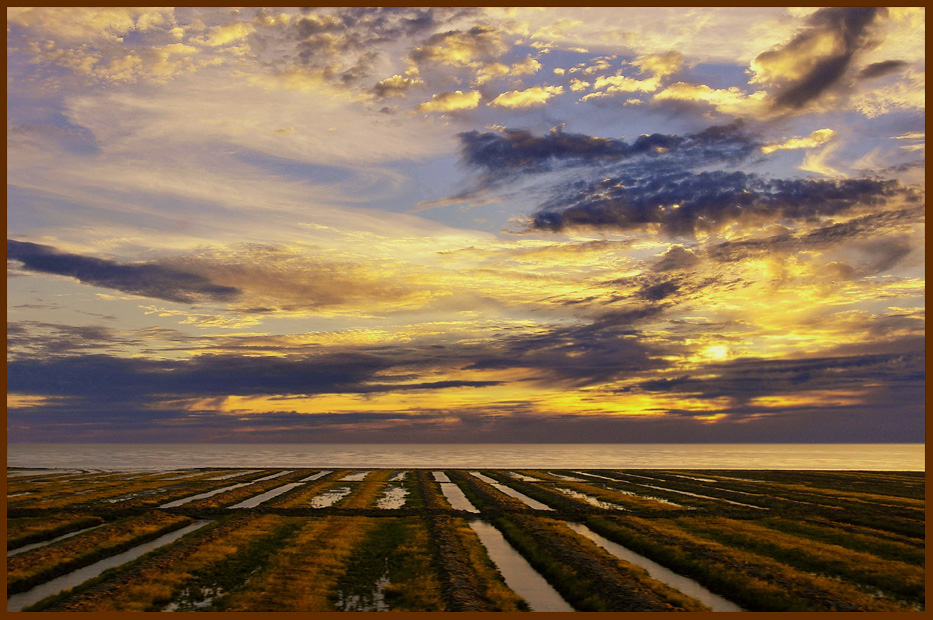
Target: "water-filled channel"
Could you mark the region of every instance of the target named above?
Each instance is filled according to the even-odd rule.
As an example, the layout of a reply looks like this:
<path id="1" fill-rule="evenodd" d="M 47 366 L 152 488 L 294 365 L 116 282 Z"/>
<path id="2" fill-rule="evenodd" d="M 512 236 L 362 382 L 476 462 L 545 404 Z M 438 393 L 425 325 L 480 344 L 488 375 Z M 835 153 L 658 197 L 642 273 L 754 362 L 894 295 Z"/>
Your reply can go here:
<path id="1" fill-rule="evenodd" d="M 570 612 L 574 610 L 546 580 L 517 552 L 511 546 L 494 526 L 478 520 L 470 521 L 470 526 L 476 533 L 487 550 L 489 556 L 499 569 L 508 587 L 518 594 L 529 604 L 531 611 L 542 612 Z"/>
<path id="2" fill-rule="evenodd" d="M 455 509 L 476 513 L 480 512 L 466 497 L 462 491 L 455 483 L 449 482 L 441 482 L 440 486 L 443 493 L 451 505 Z"/>
<path id="3" fill-rule="evenodd" d="M 620 559 L 645 569 L 652 578 L 667 584 L 686 595 L 696 599 L 708 606 L 714 611 L 743 611 L 740 607 L 722 597 L 711 592 L 694 580 L 677 574 L 645 557 L 639 555 L 621 545 L 603 537 L 581 524 L 568 522 L 567 526 L 574 531 L 590 539 Z"/>
<path id="4" fill-rule="evenodd" d="M 300 482 L 295 483 L 290 483 L 273 489 L 228 507 L 230 509 L 252 508 L 268 500 L 283 494 L 295 488 L 304 485 Z"/>
<path id="5" fill-rule="evenodd" d="M 85 533 L 103 526 L 102 524 L 71 532 L 49 540 L 25 545 L 8 551 L 7 557 L 15 556 L 30 550 L 38 548 Z"/>
<path id="6" fill-rule="evenodd" d="M 552 510 L 554 509 L 509 487 L 500 483 L 497 481 L 484 475 L 477 471 L 469 471 L 470 474 L 489 484 L 500 491 L 523 502 L 531 508 L 541 510 Z"/>
<path id="7" fill-rule="evenodd" d="M 77 586 L 101 574 L 106 570 L 136 559 L 149 552 L 174 541 L 208 524 L 210 520 L 202 520 L 164 535 L 151 541 L 49 581 L 28 591 L 10 596 L 7 600 L 7 612 L 19 611 L 49 596 L 57 594 L 63 590 Z"/>

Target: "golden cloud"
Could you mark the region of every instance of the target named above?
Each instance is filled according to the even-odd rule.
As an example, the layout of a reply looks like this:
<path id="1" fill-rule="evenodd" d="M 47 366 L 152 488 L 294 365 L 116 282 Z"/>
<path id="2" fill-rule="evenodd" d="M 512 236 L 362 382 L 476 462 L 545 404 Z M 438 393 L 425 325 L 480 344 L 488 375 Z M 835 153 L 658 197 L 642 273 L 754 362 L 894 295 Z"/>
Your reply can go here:
<path id="1" fill-rule="evenodd" d="M 507 108 L 527 108 L 542 105 L 554 96 L 562 94 L 564 90 L 562 86 L 554 86 L 540 87 L 536 86 L 522 91 L 510 91 L 502 94 L 497 97 L 487 105 L 492 105 Z"/>
<path id="2" fill-rule="evenodd" d="M 419 105 L 417 109 L 422 112 L 444 112 L 464 110 L 476 108 L 482 95 L 477 91 L 472 91 L 467 93 L 457 90 L 458 91 L 440 93 L 433 95 L 431 101 L 425 102 Z"/>
<path id="3" fill-rule="evenodd" d="M 769 154 L 781 150 L 789 150 L 810 148 L 814 148 L 822 145 L 834 138 L 838 133 L 831 129 L 820 129 L 813 132 L 808 136 L 804 137 L 795 137 L 788 140 L 782 144 L 771 144 L 761 147 L 762 153 Z"/>

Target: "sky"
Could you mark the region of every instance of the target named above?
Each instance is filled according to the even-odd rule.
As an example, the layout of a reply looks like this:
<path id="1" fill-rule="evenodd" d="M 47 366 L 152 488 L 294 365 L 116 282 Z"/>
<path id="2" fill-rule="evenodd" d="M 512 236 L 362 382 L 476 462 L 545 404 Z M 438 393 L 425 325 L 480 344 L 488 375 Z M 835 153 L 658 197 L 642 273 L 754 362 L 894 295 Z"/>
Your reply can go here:
<path id="1" fill-rule="evenodd" d="M 240 8 L 7 8 L 7 442 L 671 443 L 924 442 L 925 11 L 921 8 Z"/>

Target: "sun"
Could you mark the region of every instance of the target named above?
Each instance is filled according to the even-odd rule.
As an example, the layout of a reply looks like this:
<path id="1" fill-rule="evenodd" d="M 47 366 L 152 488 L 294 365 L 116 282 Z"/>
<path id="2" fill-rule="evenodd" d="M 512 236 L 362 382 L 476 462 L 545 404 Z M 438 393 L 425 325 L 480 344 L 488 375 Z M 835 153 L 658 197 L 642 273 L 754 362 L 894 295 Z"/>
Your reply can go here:
<path id="1" fill-rule="evenodd" d="M 706 358 L 714 360 L 725 360 L 729 358 L 729 351 L 728 347 L 721 345 L 715 345 L 706 348 L 703 352 L 703 354 Z"/>

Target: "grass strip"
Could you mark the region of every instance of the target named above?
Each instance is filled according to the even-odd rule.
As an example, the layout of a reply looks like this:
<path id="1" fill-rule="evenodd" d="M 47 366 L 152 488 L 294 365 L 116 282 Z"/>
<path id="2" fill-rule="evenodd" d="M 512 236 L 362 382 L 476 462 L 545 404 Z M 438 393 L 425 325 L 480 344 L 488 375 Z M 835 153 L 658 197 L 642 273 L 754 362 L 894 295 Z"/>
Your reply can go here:
<path id="1" fill-rule="evenodd" d="M 771 518 L 758 521 L 761 525 L 783 532 L 800 536 L 812 540 L 841 546 L 856 551 L 861 551 L 890 560 L 913 564 L 921 567 L 925 565 L 925 555 L 923 541 L 891 539 L 889 534 L 885 532 L 841 524 L 818 518 L 806 521 L 783 518 Z"/>
<path id="2" fill-rule="evenodd" d="M 228 507 L 248 498 L 253 497 L 272 489 L 299 480 L 308 476 L 309 472 L 305 470 L 297 470 L 290 473 L 235 489 L 207 498 L 189 503 L 172 510 L 208 510 Z M 260 478 L 272 475 L 272 473 L 264 473 Z M 229 485 L 231 481 L 222 481 Z"/>
<path id="3" fill-rule="evenodd" d="M 341 500 L 335 505 L 344 508 L 371 508 L 375 506 L 377 500 L 387 483 L 388 478 L 393 474 L 393 470 L 374 470 L 368 474 L 362 482 L 355 483 L 355 487 L 349 496 Z"/>
<path id="4" fill-rule="evenodd" d="M 345 469 L 335 471 L 315 481 L 309 482 L 291 492 L 287 493 L 264 504 L 266 507 L 285 508 L 307 508 L 310 504 L 311 499 L 337 486 L 343 486 L 338 479 L 350 471 Z"/>
<path id="5" fill-rule="evenodd" d="M 213 602 L 210 611 L 334 611 L 329 595 L 340 576 L 345 572 L 348 559 L 376 523 L 377 519 L 364 517 L 325 517 L 318 519 L 306 519 L 291 543 L 269 558 L 269 562 L 253 575 L 245 586 Z"/>
<path id="6" fill-rule="evenodd" d="M 691 532 L 700 532 L 725 545 L 767 556 L 805 572 L 831 575 L 853 583 L 879 589 L 889 597 L 920 603 L 924 603 L 924 567 L 895 561 L 885 560 L 871 554 L 849 550 L 841 546 L 803 539 L 752 523 L 720 517 L 678 518 L 678 525 Z"/>
<path id="7" fill-rule="evenodd" d="M 447 473 L 450 480 L 458 485 L 470 502 L 483 512 L 491 511 L 495 512 L 503 510 L 527 512 L 531 509 L 525 503 L 498 490 L 489 484 L 461 470 L 448 470 Z"/>
<path id="8" fill-rule="evenodd" d="M 52 515 L 41 517 L 31 517 L 16 519 L 9 519 L 7 523 L 7 550 L 15 549 L 30 544 L 52 539 L 65 534 L 97 525 L 103 522 L 102 517 L 90 515 L 64 514 L 58 515 Z"/>
<path id="9" fill-rule="evenodd" d="M 173 601 L 183 610 L 195 609 L 200 601 L 226 588 L 238 587 L 273 553 L 286 543 L 301 521 L 276 516 L 241 513 L 215 522 L 165 548 L 122 566 L 109 570 L 91 582 L 67 593 L 42 602 L 32 608 L 53 611 L 101 612 L 158 611 Z"/>
<path id="10" fill-rule="evenodd" d="M 712 591 L 751 611 L 906 611 L 911 609 L 893 602 L 875 598 L 854 586 L 829 578 L 810 575 L 766 557 L 730 547 L 685 531 L 668 519 L 645 519 L 634 517 L 605 516 L 591 518 L 586 524 L 594 531 L 680 574 L 694 579 Z"/>
<path id="11" fill-rule="evenodd" d="M 419 517 L 380 518 L 361 544 L 357 546 L 347 561 L 345 572 L 338 579 L 330 596 L 331 606 L 342 611 L 446 611 L 446 606 L 437 567 L 434 563 L 434 544 L 426 524 Z"/>
<path id="12" fill-rule="evenodd" d="M 113 555 L 182 527 L 193 521 L 188 517 L 155 512 L 141 517 L 133 517 L 112 523 L 92 531 L 11 557 L 7 559 L 7 589 L 8 595 L 26 591 L 37 585 L 108 556 Z"/>
<path id="13" fill-rule="evenodd" d="M 437 554 L 437 563 L 443 578 L 444 594 L 449 611 L 529 611 L 528 603 L 506 585 L 503 577 L 477 535 L 464 519 L 445 515 L 432 515 L 428 520 L 432 539 L 435 543 Z"/>
<path id="14" fill-rule="evenodd" d="M 558 520 L 519 514 L 512 514 L 494 519 L 493 523 L 516 550 L 578 611 L 600 612 L 621 611 L 710 611 L 707 607 L 661 582 L 654 580 L 642 569 L 616 558 L 588 539 L 575 533 Z"/>

